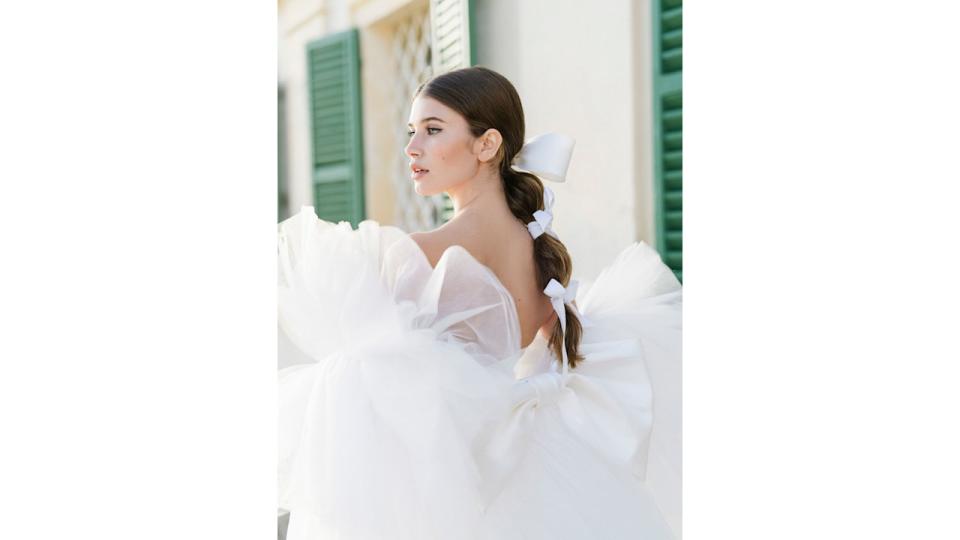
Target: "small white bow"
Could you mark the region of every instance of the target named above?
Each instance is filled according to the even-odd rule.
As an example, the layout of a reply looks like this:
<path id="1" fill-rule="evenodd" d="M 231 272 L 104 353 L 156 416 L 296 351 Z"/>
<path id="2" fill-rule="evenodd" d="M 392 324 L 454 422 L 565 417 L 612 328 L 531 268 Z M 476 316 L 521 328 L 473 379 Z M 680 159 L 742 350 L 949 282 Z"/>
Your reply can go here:
<path id="1" fill-rule="evenodd" d="M 572 279 L 566 288 L 559 282 L 552 277 L 548 284 L 543 291 L 550 299 L 554 310 L 557 314 L 560 322 L 563 338 L 563 343 L 561 347 L 563 363 L 562 374 L 562 378 L 565 382 L 568 370 L 568 358 L 565 345 L 566 313 L 564 305 L 574 301 L 579 283 L 577 279 Z"/>
<path id="2" fill-rule="evenodd" d="M 544 187 L 544 209 L 533 212 L 534 221 L 528 223 L 527 226 L 529 232 L 534 239 L 545 233 L 549 234 L 555 238 L 558 238 L 557 234 L 550 228 L 553 220 L 552 208 L 554 203 L 554 195 L 552 191 L 549 187 Z"/>

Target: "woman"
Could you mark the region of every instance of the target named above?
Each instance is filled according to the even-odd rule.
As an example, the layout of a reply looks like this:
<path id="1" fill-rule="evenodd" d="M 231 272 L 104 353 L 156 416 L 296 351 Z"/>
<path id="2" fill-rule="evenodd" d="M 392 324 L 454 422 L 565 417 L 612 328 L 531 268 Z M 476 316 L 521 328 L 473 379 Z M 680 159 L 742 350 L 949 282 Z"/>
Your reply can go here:
<path id="1" fill-rule="evenodd" d="M 280 224 L 279 314 L 282 330 L 312 362 L 281 370 L 280 506 L 291 511 L 288 538 L 385 539 L 559 539 L 674 538 L 679 536 L 680 427 L 680 284 L 654 251 L 641 242 L 626 248 L 587 290 L 578 291 L 568 252 L 551 227 L 553 196 L 540 179 L 563 181 L 574 143 L 560 134 L 548 134 L 525 142 L 523 107 L 511 82 L 490 69 L 475 66 L 439 75 L 418 88 L 411 108 L 407 152 L 417 193 L 427 196 L 446 191 L 454 203 L 454 218 L 434 231 L 410 234 L 366 220 L 356 229 L 319 220 L 309 208 Z"/>

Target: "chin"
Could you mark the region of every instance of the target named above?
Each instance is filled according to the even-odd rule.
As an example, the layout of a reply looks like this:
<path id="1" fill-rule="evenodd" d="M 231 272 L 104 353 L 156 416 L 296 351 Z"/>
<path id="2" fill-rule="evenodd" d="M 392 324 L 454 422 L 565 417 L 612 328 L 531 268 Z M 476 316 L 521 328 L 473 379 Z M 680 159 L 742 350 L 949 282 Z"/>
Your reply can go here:
<path id="1" fill-rule="evenodd" d="M 428 183 L 414 181 L 414 187 L 417 194 L 427 197 L 432 196 L 438 194 L 443 191 L 435 188 Z"/>

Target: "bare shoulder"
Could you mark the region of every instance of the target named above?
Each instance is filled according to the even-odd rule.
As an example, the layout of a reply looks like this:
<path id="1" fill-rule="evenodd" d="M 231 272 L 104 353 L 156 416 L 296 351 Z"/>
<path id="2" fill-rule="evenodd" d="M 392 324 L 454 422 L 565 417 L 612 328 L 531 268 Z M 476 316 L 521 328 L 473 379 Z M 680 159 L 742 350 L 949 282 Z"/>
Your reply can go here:
<path id="1" fill-rule="evenodd" d="M 430 264 L 435 267 L 446 250 L 453 245 L 459 245 L 467 250 L 474 258 L 479 260 L 476 249 L 479 247 L 477 229 L 468 226 L 464 223 L 451 221 L 436 229 L 430 231 L 410 233 L 410 238 L 415 241 L 426 256 Z"/>
<path id="2" fill-rule="evenodd" d="M 416 232 L 409 234 L 410 238 L 417 244 L 428 260 L 431 266 L 435 267 L 439 261 L 447 246 L 445 246 L 435 231 L 429 231 L 425 232 Z"/>

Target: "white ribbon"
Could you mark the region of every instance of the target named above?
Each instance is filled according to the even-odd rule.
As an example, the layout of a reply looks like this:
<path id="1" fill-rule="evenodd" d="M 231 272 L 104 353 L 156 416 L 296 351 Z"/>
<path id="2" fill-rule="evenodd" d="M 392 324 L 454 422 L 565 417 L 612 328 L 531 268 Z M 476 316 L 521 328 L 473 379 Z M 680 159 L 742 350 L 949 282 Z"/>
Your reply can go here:
<path id="1" fill-rule="evenodd" d="M 557 132 L 548 132 L 527 140 L 511 162 L 511 167 L 516 170 L 533 174 L 543 180 L 549 180 L 555 182 L 564 182 L 575 142 L 573 138 Z"/>
<path id="2" fill-rule="evenodd" d="M 557 132 L 549 132 L 534 137 L 526 141 L 524 145 L 511 162 L 511 167 L 515 170 L 533 174 L 541 179 L 556 182 L 564 182 L 575 142 L 573 138 Z M 554 199 L 552 191 L 545 187 L 544 194 L 544 209 L 534 212 L 534 221 L 527 224 L 530 234 L 536 239 L 545 232 L 558 239 L 556 233 L 550 229 L 553 218 L 551 210 Z"/>
<path id="3" fill-rule="evenodd" d="M 560 282 L 552 277 L 543 292 L 550 297 L 553 308 L 557 314 L 561 325 L 562 335 L 561 347 L 563 364 L 562 371 L 562 378 L 564 385 L 567 377 L 568 367 L 568 359 L 565 342 L 566 314 L 564 305 L 575 300 L 579 282 L 575 279 L 571 280 L 565 289 Z"/>
<path id="4" fill-rule="evenodd" d="M 534 239 L 545 233 L 549 234 L 555 238 L 559 238 L 551 228 L 553 217 L 551 210 L 554 203 L 554 195 L 552 191 L 549 187 L 544 187 L 544 210 L 538 210 L 533 214 L 534 220 L 527 224 L 527 228 Z"/>

